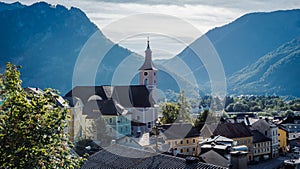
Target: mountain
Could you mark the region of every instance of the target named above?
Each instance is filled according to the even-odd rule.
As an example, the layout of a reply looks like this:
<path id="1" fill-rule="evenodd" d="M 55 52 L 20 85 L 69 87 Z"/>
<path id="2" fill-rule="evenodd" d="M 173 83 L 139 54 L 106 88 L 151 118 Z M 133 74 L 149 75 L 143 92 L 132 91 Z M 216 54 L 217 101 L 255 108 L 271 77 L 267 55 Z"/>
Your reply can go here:
<path id="1" fill-rule="evenodd" d="M 3 3 L 5 2 L 0 2 L 0 11 L 11 10 L 12 10 L 25 7 L 25 5 L 23 5 L 19 2 L 15 2 L 11 4 Z"/>
<path id="2" fill-rule="evenodd" d="M 192 49 L 196 49 L 200 47 L 204 41 L 213 45 L 220 58 L 227 76 L 229 76 L 243 68 L 255 62 L 264 55 L 292 39 L 300 36 L 300 9 L 292 10 L 269 12 L 260 12 L 247 14 L 226 25 L 212 29 L 195 41 L 176 56 L 183 59 L 183 60 L 194 72 L 194 74 L 198 81 L 202 85 L 209 80 L 205 67 L 197 55 Z M 208 52 L 204 48 L 202 53 Z M 204 55 L 199 57 L 206 57 Z M 207 37 L 210 40 L 206 40 Z"/>
<path id="3" fill-rule="evenodd" d="M 4 71 L 6 62 L 11 62 L 14 64 L 22 66 L 21 75 L 24 87 L 28 86 L 44 88 L 48 87 L 57 89 L 64 94 L 69 91 L 73 85 L 119 85 L 138 84 L 138 69 L 144 61 L 144 57 L 130 51 L 110 41 L 102 33 L 87 17 L 80 9 L 72 7 L 69 9 L 60 5 L 53 5 L 43 2 L 36 3 L 29 6 L 23 5 L 17 2 L 10 4 L 0 2 L 0 58 L 0 71 Z M 159 76 L 159 85 L 160 89 L 165 90 L 170 89 L 178 91 L 179 89 L 173 77 L 166 73 L 161 72 Z M 185 85 L 190 85 L 181 79 Z M 169 86 L 170 81 L 175 85 Z M 163 66 L 157 65 L 162 70 Z M 130 77 L 130 73 L 136 76 Z"/>
<path id="4" fill-rule="evenodd" d="M 244 70 L 250 65 L 254 63 L 269 52 L 274 50 L 283 44 L 295 38 L 300 37 L 300 9 L 296 9 L 294 10 L 290 10 L 270 12 L 260 12 L 247 14 L 226 25 L 212 29 L 192 43 L 176 56 L 184 61 L 185 64 L 193 71 L 193 75 L 197 80 L 198 85 L 203 87 L 207 93 L 210 91 L 210 79 L 208 75 L 207 67 L 214 68 L 216 62 L 208 64 L 203 64 L 202 60 L 207 60 L 215 52 L 217 53 L 223 65 L 225 73 L 227 79 L 237 72 L 239 71 L 240 78 Z M 231 84 L 228 87 L 232 94 L 239 93 L 244 93 L 236 90 L 238 88 L 231 89 Z M 215 49 L 206 48 L 203 46 L 208 46 L 211 44 Z M 260 92 L 255 92 L 259 94 L 264 94 L 268 91 L 263 90 Z M 283 93 L 294 95 L 293 91 Z M 251 93 L 250 87 L 249 90 L 243 90 Z M 267 67 L 272 65 L 264 65 Z M 250 82 L 251 78 L 247 80 Z"/>
<path id="5" fill-rule="evenodd" d="M 258 61 L 244 68 L 237 72 L 229 78 L 230 93 L 243 94 L 266 94 L 270 95 L 274 94 L 279 95 L 289 95 L 300 96 L 300 91 L 299 87 L 300 83 L 299 79 L 300 71 L 300 38 L 296 38 L 284 44 L 260 58 Z"/>

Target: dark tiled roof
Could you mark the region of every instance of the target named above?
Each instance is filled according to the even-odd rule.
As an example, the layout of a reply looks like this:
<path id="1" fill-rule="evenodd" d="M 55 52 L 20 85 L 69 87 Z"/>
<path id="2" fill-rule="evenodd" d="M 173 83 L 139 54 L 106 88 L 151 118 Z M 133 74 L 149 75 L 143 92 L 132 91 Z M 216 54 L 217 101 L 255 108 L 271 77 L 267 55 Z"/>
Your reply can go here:
<path id="1" fill-rule="evenodd" d="M 272 141 L 271 139 L 266 137 L 261 133 L 257 130 L 253 130 L 251 131 L 253 135 L 253 143 L 257 143 L 261 142 Z"/>
<path id="2" fill-rule="evenodd" d="M 81 99 L 84 105 L 88 102 L 88 100 L 91 96 L 96 95 L 100 96 L 102 99 L 106 100 L 107 98 L 102 86 L 77 86 L 75 87 L 64 96 L 69 97 L 77 97 Z"/>
<path id="3" fill-rule="evenodd" d="M 77 97 L 81 99 L 84 105 L 87 103 L 89 98 L 94 95 L 100 96 L 103 100 L 107 100 L 112 98 L 115 101 L 119 103 L 124 107 L 151 107 L 154 105 L 154 101 L 150 96 L 149 98 L 150 93 L 146 87 L 147 86 L 141 85 L 132 85 L 130 86 L 77 86 L 75 87 L 64 96 L 69 97 Z"/>
<path id="4" fill-rule="evenodd" d="M 281 123 L 281 124 L 285 124 L 294 123 L 295 120 L 300 120 L 300 116 L 286 116 L 288 117 L 284 118 L 282 122 Z"/>
<path id="5" fill-rule="evenodd" d="M 247 127 L 243 122 L 241 123 L 226 123 L 212 124 L 208 124 L 207 126 L 212 132 L 213 130 L 213 135 L 220 135 L 229 138 L 236 138 L 247 137 L 251 137 L 252 135 L 251 131 L 250 131 L 249 127 Z"/>
<path id="6" fill-rule="evenodd" d="M 131 148 L 123 146 L 116 144 L 114 144 L 96 153 L 88 158 L 88 159 L 82 167 L 82 169 L 101 168 L 194 168 L 217 169 L 221 169 L 224 167 L 216 166 L 211 164 L 207 164 L 199 162 L 191 163 L 186 163 L 185 159 L 180 158 L 161 154 L 154 153 L 138 149 Z"/>
<path id="7" fill-rule="evenodd" d="M 169 139 L 180 139 L 184 138 L 199 137 L 200 135 L 200 131 L 199 129 L 192 126 L 191 124 L 187 123 L 172 123 L 174 124 L 169 124 L 161 125 L 162 130 L 161 130 L 168 140 Z"/>
<path id="8" fill-rule="evenodd" d="M 113 100 L 109 99 L 111 100 L 101 100 L 91 101 L 86 104 L 83 109 L 83 114 L 88 115 L 88 118 L 97 117 L 100 115 L 115 115 L 113 116 L 121 115 L 123 112 L 117 109 L 113 101 Z"/>

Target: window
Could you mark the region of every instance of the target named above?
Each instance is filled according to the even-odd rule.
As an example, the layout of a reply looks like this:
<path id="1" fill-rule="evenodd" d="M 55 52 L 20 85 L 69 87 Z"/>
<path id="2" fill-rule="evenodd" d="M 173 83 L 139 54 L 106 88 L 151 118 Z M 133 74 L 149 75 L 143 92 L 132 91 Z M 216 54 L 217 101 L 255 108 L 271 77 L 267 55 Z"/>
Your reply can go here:
<path id="1" fill-rule="evenodd" d="M 187 147 L 186 152 L 189 152 L 189 148 L 188 149 Z"/>
<path id="2" fill-rule="evenodd" d="M 120 129 L 120 132 L 124 131 L 123 130 L 122 126 Z"/>
<path id="3" fill-rule="evenodd" d="M 193 151 L 195 151 L 195 148 L 193 148 Z"/>
<path id="4" fill-rule="evenodd" d="M 148 128 L 151 128 L 151 124 L 152 123 L 148 122 Z"/>
<path id="5" fill-rule="evenodd" d="M 181 139 L 180 144 L 183 144 L 183 141 Z"/>
<path id="6" fill-rule="evenodd" d="M 126 132 L 128 132 L 128 126 L 126 126 Z"/>
<path id="7" fill-rule="evenodd" d="M 195 139 L 193 139 L 193 143 L 195 143 Z"/>
<path id="8" fill-rule="evenodd" d="M 137 116 L 137 120 L 140 120 L 140 116 Z"/>
<path id="9" fill-rule="evenodd" d="M 267 131 L 265 131 L 265 135 L 267 135 Z"/>
<path id="10" fill-rule="evenodd" d="M 180 149 L 180 152 L 183 153 L 183 149 Z"/>
<path id="11" fill-rule="evenodd" d="M 109 122 L 112 123 L 112 118 L 109 118 Z"/>
<path id="12" fill-rule="evenodd" d="M 186 140 L 186 143 L 189 144 L 189 140 Z"/>
<path id="13" fill-rule="evenodd" d="M 110 133 L 112 133 L 112 128 L 110 128 Z"/>
<path id="14" fill-rule="evenodd" d="M 148 78 L 144 79 L 144 85 L 148 85 L 148 79 L 146 79 Z"/>
<path id="15" fill-rule="evenodd" d="M 177 145 L 177 141 L 175 141 L 175 145 Z"/>
<path id="16" fill-rule="evenodd" d="M 148 72 L 144 72 L 144 76 L 147 76 L 148 74 Z"/>

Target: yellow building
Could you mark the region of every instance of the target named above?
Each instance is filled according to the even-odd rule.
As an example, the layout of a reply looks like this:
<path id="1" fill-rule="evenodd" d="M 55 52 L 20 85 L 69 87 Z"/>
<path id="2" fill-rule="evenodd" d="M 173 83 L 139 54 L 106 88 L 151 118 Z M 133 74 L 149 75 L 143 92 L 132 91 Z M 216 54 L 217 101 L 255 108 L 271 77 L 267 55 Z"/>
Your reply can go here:
<path id="1" fill-rule="evenodd" d="M 196 155 L 197 153 L 197 145 L 199 140 L 200 132 L 197 128 L 194 128 L 191 124 L 187 123 L 174 123 L 172 124 L 166 124 L 161 126 L 161 131 L 163 139 L 170 149 L 172 149 L 178 153 L 184 154 L 187 155 Z"/>
<path id="2" fill-rule="evenodd" d="M 284 153 L 288 152 L 287 151 L 287 146 L 288 132 L 284 127 L 280 126 L 278 128 L 278 140 L 280 148 L 280 151 Z"/>

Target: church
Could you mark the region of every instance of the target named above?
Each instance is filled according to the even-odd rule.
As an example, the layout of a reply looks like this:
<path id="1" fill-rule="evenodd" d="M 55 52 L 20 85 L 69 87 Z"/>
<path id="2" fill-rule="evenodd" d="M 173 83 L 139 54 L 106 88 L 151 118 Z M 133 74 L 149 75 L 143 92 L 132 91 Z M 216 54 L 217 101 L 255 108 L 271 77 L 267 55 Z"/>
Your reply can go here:
<path id="1" fill-rule="evenodd" d="M 156 102 L 156 91 L 158 82 L 157 77 L 157 71 L 152 61 L 152 52 L 150 47 L 150 43 L 148 38 L 145 54 L 145 61 L 138 71 L 139 71 L 139 85 L 117 86 L 76 86 L 64 96 L 68 101 L 69 99 L 71 114 L 71 120 L 70 127 L 72 130 L 70 131 L 71 139 L 75 141 L 82 138 L 97 140 L 101 137 L 101 133 L 97 132 L 97 127 L 93 127 L 99 118 L 104 119 L 107 127 L 107 133 L 114 139 L 119 139 L 125 136 L 130 136 L 137 137 L 144 133 L 149 132 L 155 124 L 158 117 Z"/>

